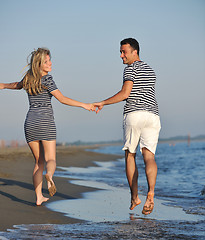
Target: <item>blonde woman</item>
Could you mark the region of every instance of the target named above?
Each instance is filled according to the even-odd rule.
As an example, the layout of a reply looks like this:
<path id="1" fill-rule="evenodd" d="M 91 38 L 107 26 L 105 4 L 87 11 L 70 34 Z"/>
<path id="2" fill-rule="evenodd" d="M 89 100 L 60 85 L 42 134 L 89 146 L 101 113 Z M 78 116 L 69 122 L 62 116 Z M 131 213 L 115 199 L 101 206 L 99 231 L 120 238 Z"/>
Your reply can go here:
<path id="1" fill-rule="evenodd" d="M 46 164 L 46 173 L 45 177 L 47 181 L 48 188 L 50 196 L 53 196 L 56 192 L 56 188 L 52 178 L 56 168 L 56 129 L 51 102 L 52 95 L 60 102 L 70 106 L 81 107 L 85 109 L 94 111 L 95 109 L 93 105 L 80 102 L 64 96 L 57 87 L 51 75 L 47 74 L 52 70 L 51 56 L 49 50 L 44 48 L 39 48 L 30 54 L 29 68 L 21 82 L 5 83 L 0 83 L 0 89 L 25 89 L 28 95 L 29 103 L 29 110 L 26 117 L 24 128 L 26 140 L 35 159 L 35 165 L 33 173 L 33 180 L 36 196 L 36 205 L 40 205 L 50 199 L 45 197 L 42 195 L 42 188 L 44 165 L 44 161 Z"/>

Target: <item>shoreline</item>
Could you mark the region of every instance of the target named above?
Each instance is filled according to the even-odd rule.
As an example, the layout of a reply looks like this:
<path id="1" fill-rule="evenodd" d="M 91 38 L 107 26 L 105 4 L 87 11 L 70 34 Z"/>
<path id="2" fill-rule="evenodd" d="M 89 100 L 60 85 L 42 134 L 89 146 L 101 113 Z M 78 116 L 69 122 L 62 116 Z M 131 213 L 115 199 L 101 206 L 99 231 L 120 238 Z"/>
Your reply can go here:
<path id="1" fill-rule="evenodd" d="M 177 205 L 168 197 L 160 198 L 160 194 L 155 197 L 155 206 L 151 215 L 144 216 L 141 212 L 146 198 L 144 192 L 139 196 L 142 202 L 134 211 L 129 211 L 130 200 L 128 196 L 130 193 L 125 181 L 121 177 L 123 170 L 124 161 L 122 155 L 105 154 L 106 148 L 100 153 L 96 153 L 94 149 L 107 146 L 104 144 L 85 146 L 58 146 L 57 151 L 57 170 L 54 177 L 57 188 L 57 194 L 41 207 L 35 207 L 35 196 L 32 183 L 32 176 L 34 161 L 29 149 L 24 147 L 20 148 L 14 148 L 0 149 L 0 209 L 1 213 L 0 228 L 0 239 L 27 239 L 27 237 L 38 239 L 74 239 L 78 238 L 91 239 L 112 239 L 117 237 L 121 239 L 134 239 L 138 238 L 155 239 L 163 238 L 164 239 L 203 239 L 204 233 L 204 216 L 202 209 L 204 204 L 195 206 L 200 212 L 188 212 L 183 208 L 181 204 Z M 201 147 L 197 148 L 193 147 L 189 151 L 204 149 L 204 145 L 200 145 Z M 120 146 L 116 150 L 111 147 L 110 152 L 115 153 L 119 152 Z M 49 196 L 46 187 L 46 180 L 44 186 L 45 196 Z M 192 210 L 192 204 L 191 202 L 188 209 Z M 161 149 L 166 151 L 169 146 Z M 179 145 L 176 150 L 182 149 Z M 196 156 L 194 152 L 191 156 Z"/>
<path id="2" fill-rule="evenodd" d="M 0 224 L 0 231 L 5 231 L 14 228 L 14 225 L 29 224 L 68 224 L 85 222 L 81 220 L 68 217 L 61 213 L 50 210 L 45 205 L 49 203 L 61 200 L 77 199 L 82 197 L 82 193 L 95 191 L 95 188 L 74 185 L 68 182 L 67 178 L 53 176 L 57 189 L 57 193 L 47 202 L 39 206 L 35 206 L 35 195 L 33 187 L 32 178 L 34 160 L 29 148 L 27 147 L 19 147 L 17 148 L 0 148 L 0 211 L 1 215 Z M 85 150 L 99 147 L 102 145 L 94 145 L 92 146 L 57 146 L 57 166 L 66 167 L 82 167 L 95 166 L 94 161 L 113 161 L 122 156 L 116 155 L 104 154 L 87 151 Z M 45 196 L 49 196 L 45 181 L 44 179 L 43 188 L 43 192 Z"/>

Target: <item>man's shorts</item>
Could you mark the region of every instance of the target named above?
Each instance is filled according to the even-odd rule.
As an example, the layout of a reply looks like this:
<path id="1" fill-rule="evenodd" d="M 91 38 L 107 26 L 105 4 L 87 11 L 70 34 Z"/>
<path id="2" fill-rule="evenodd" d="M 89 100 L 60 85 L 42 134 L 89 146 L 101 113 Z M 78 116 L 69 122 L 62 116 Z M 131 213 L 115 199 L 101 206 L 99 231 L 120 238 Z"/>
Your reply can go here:
<path id="1" fill-rule="evenodd" d="M 146 148 L 154 154 L 155 154 L 156 149 L 158 141 L 160 129 L 161 129 L 160 117 L 154 114 L 147 111 L 136 111 L 124 115 L 123 125 L 124 145 L 123 150 L 127 150 L 132 153 L 136 153 L 138 143 L 140 143 L 140 150 L 142 153 L 142 148 Z"/>

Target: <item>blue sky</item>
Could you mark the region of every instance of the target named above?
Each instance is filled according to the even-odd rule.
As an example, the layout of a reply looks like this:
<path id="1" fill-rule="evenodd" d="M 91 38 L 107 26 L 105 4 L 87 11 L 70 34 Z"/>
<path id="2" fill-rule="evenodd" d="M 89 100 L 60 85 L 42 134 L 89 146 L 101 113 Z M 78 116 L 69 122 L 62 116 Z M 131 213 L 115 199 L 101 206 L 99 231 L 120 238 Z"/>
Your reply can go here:
<path id="1" fill-rule="evenodd" d="M 160 135 L 161 138 L 190 134 L 194 136 L 205 133 L 205 66 L 205 0 L 147 0 L 143 1 L 133 0 L 128 1 L 116 0 L 77 0 L 73 1 L 67 0 L 38 0 L 34 1 L 22 0 L 0 0 L 0 67 L 1 71 L 0 82 L 8 82 L 21 80 L 23 68 L 26 64 L 27 57 L 34 48 L 45 47 L 51 49 L 53 67 L 52 74 L 59 89 L 67 96 L 85 102 L 90 102 L 102 100 L 114 94 L 122 88 L 122 75 L 124 67 L 120 58 L 119 43 L 123 38 L 134 37 L 139 41 L 141 49 L 140 58 L 154 68 L 157 76 L 156 94 L 159 105 L 162 128 Z M 60 104 L 54 97 L 52 101 L 54 109 L 57 131 L 58 141 L 72 142 L 77 140 L 88 141 L 101 141 L 122 139 L 122 120 L 123 102 L 105 107 L 99 114 L 91 113 L 79 108 L 70 107 Z M 10 139 L 24 140 L 23 124 L 28 108 L 28 103 L 25 91 L 17 91 L 5 90 L 0 92 L 0 106 L 1 110 L 0 125 L 0 139 Z"/>

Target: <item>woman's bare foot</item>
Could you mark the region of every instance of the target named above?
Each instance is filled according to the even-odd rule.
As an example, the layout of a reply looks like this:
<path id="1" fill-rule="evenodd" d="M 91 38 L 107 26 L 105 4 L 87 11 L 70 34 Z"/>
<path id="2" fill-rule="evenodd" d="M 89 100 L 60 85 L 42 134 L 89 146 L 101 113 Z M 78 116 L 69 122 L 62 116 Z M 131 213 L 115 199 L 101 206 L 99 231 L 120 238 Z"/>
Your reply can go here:
<path id="1" fill-rule="evenodd" d="M 146 215 L 150 214 L 153 210 L 154 206 L 154 193 L 152 192 L 148 192 L 146 201 L 143 208 L 142 213 Z"/>
<path id="2" fill-rule="evenodd" d="M 133 209 L 142 202 L 141 201 L 138 196 L 135 200 L 131 200 L 130 210 L 134 210 Z"/>
<path id="3" fill-rule="evenodd" d="M 50 196 L 53 196 L 56 192 L 56 187 L 51 177 L 47 174 L 46 173 L 45 177 L 47 181 L 48 185 L 48 189 Z"/>
<path id="4" fill-rule="evenodd" d="M 42 206 L 40 205 L 44 202 L 46 202 L 50 199 L 48 198 L 46 198 L 43 196 L 41 197 L 36 200 L 36 205 L 38 206 Z"/>

